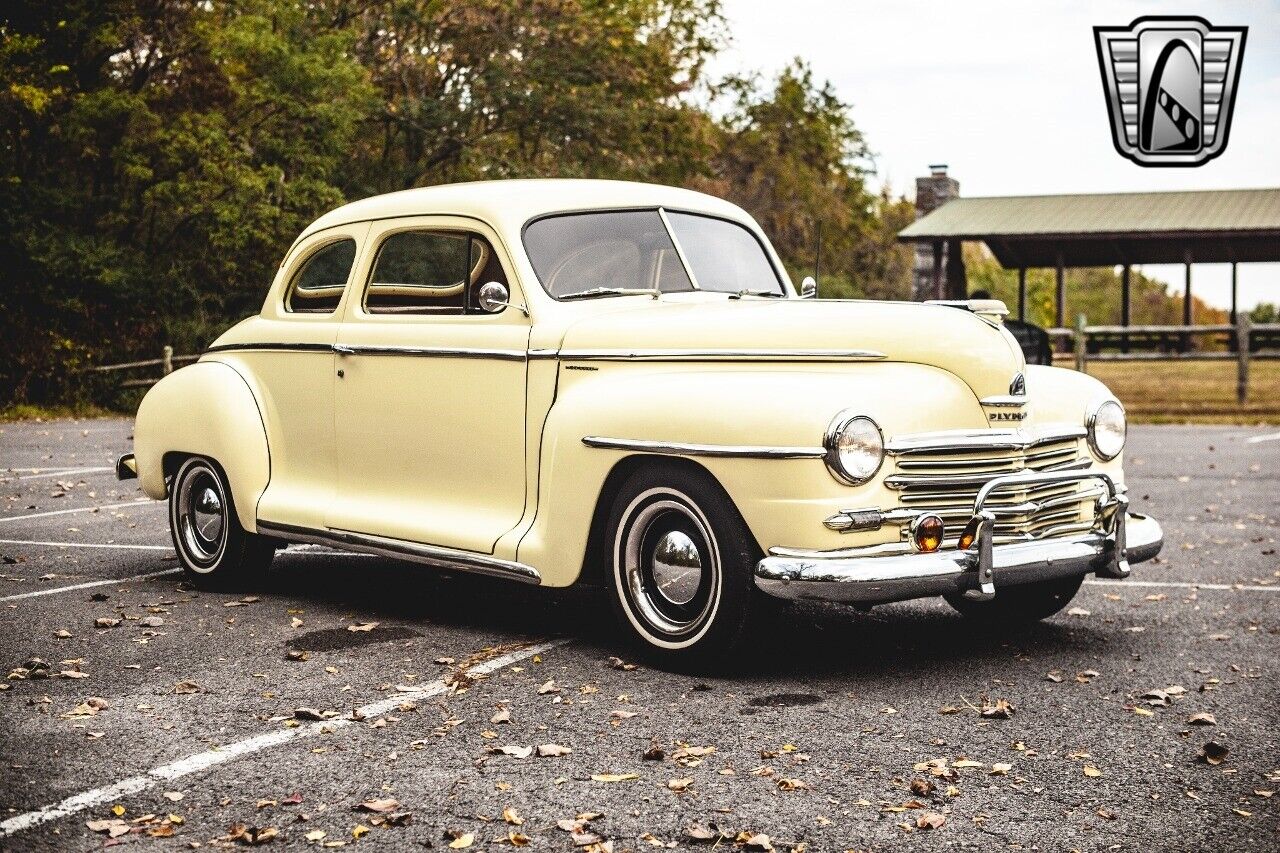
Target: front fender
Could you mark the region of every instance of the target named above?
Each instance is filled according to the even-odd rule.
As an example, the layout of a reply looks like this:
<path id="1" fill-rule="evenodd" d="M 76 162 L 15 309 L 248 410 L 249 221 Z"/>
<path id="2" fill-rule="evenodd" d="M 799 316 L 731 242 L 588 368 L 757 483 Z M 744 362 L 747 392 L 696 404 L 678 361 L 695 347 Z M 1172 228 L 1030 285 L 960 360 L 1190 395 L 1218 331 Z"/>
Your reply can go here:
<path id="1" fill-rule="evenodd" d="M 537 517 L 519 546 L 519 559 L 539 567 L 547 585 L 562 586 L 574 582 L 582 565 L 596 503 L 610 470 L 636 452 L 584 446 L 584 436 L 716 445 L 820 447 L 829 422 L 843 409 L 854 408 L 875 418 L 890 440 L 894 434 L 985 426 L 985 416 L 971 390 L 954 375 L 935 367 L 898 363 L 846 365 L 708 366 L 691 367 L 608 365 L 596 372 L 562 370 L 561 387 L 543 429 Z M 843 508 L 880 505 L 893 497 L 877 480 L 854 488 L 835 481 L 821 459 L 724 458 L 694 457 L 727 491 L 763 550 L 776 545 L 811 548 L 839 548 L 849 541 L 822 525 L 823 519 Z"/>
<path id="2" fill-rule="evenodd" d="M 250 531 L 256 530 L 256 505 L 270 478 L 270 460 L 266 432 L 256 399 L 240 373 L 224 362 L 207 361 L 191 365 L 166 376 L 147 393 L 139 407 L 134 432 L 134 451 L 140 485 L 147 495 L 157 500 L 167 498 L 165 459 L 168 454 L 201 455 L 215 459 L 227 476 L 240 525 Z"/>

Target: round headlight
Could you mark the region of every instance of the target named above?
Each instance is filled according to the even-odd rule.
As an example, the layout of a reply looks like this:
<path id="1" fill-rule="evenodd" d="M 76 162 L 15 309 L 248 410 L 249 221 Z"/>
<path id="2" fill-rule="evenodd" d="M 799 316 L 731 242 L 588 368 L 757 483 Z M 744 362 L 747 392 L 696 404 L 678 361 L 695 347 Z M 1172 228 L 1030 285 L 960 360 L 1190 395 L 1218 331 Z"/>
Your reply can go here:
<path id="1" fill-rule="evenodd" d="M 878 471 L 884 456 L 884 445 L 882 433 L 875 421 L 868 417 L 844 412 L 837 416 L 830 425 L 824 438 L 825 460 L 828 468 L 835 478 L 850 485 L 856 485 L 866 482 Z"/>
<path id="2" fill-rule="evenodd" d="M 1097 405 L 1090 411 L 1087 420 L 1088 441 L 1095 455 L 1104 460 L 1114 459 L 1123 450 L 1126 440 L 1126 417 L 1122 406 L 1116 400 L 1106 400 Z"/>

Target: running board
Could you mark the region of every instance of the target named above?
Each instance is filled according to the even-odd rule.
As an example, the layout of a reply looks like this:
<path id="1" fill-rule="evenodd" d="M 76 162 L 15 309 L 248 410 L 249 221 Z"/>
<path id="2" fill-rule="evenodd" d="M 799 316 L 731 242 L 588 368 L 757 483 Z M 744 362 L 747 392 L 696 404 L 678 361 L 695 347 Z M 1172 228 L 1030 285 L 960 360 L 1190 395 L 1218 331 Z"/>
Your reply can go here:
<path id="1" fill-rule="evenodd" d="M 258 533 L 289 541 L 323 545 L 405 560 L 442 569 L 458 570 L 535 585 L 541 585 L 541 574 L 534 568 L 525 564 L 467 551 L 336 529 L 319 530 L 258 520 Z"/>

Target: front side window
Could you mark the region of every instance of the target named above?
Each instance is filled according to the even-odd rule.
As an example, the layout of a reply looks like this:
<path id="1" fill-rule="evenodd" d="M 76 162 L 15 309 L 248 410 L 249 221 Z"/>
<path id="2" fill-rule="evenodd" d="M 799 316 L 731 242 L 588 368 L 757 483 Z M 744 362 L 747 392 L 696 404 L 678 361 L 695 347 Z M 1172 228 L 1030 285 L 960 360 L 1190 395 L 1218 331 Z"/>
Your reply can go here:
<path id="1" fill-rule="evenodd" d="M 784 296 L 786 292 L 767 254 L 755 236 L 740 224 L 711 217 L 666 211 L 670 232 L 659 210 L 613 211 L 551 216 L 527 225 L 523 238 L 529 259 L 547 293 L 558 299 L 637 292 L 670 292 L 699 290 Z"/>
<path id="2" fill-rule="evenodd" d="M 295 275 L 285 300 L 286 312 L 297 313 L 332 314 L 337 309 L 355 261 L 356 243 L 352 238 L 344 238 L 324 246 L 309 257 Z"/>
<path id="3" fill-rule="evenodd" d="M 489 243 L 481 237 L 472 233 L 417 230 L 395 233 L 386 238 L 379 249 L 364 301 L 365 310 L 372 314 L 461 314 L 474 307 L 476 290 L 487 281 L 506 282 L 502 267 Z"/>

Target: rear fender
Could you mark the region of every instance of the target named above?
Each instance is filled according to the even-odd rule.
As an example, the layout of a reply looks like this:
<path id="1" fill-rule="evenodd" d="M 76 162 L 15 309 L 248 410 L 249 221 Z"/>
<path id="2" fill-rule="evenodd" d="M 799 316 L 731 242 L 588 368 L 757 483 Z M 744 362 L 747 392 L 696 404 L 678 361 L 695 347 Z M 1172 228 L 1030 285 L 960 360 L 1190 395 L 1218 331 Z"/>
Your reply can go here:
<path id="1" fill-rule="evenodd" d="M 177 371 L 162 379 L 145 395 L 138 412 L 134 434 L 134 451 L 140 485 L 148 496 L 158 500 L 167 498 L 166 476 L 172 473 L 175 458 L 193 455 L 208 456 L 220 465 L 228 480 L 239 523 L 248 531 L 256 531 L 256 505 L 270 478 L 270 458 L 267 437 L 259 407 L 249 385 L 237 370 L 225 363 L 207 360 Z"/>

